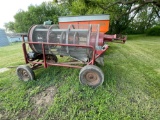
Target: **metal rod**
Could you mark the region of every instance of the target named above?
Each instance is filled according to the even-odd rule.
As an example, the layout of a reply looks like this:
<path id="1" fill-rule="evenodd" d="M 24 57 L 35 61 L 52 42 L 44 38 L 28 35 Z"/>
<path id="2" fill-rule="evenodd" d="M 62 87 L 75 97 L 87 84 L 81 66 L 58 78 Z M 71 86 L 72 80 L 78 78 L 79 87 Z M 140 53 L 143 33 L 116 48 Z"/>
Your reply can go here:
<path id="1" fill-rule="evenodd" d="M 42 42 L 42 47 L 43 55 L 44 67 L 47 68 L 46 59 L 45 51 L 44 46 L 44 44 Z"/>
<path id="2" fill-rule="evenodd" d="M 27 58 L 27 56 L 26 45 L 23 41 L 22 46 L 23 52 L 26 65 L 28 63 Z"/>
<path id="3" fill-rule="evenodd" d="M 81 69 L 83 67 L 79 66 L 75 66 L 66 64 L 59 64 L 47 63 L 48 65 L 55 66 L 60 66 L 72 68 L 77 68 Z"/>

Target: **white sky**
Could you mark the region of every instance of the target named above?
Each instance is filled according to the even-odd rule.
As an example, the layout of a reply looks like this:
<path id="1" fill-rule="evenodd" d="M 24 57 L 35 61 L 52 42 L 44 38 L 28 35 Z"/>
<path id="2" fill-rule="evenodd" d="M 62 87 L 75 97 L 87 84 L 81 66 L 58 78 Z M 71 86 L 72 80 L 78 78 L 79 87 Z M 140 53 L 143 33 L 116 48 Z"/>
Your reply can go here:
<path id="1" fill-rule="evenodd" d="M 6 23 L 10 21 L 14 21 L 14 15 L 21 9 L 26 11 L 28 7 L 28 6 L 32 4 L 33 5 L 39 5 L 43 2 L 48 1 L 53 1 L 51 0 L 1 0 L 0 3 L 0 28 L 4 28 L 4 23 Z"/>

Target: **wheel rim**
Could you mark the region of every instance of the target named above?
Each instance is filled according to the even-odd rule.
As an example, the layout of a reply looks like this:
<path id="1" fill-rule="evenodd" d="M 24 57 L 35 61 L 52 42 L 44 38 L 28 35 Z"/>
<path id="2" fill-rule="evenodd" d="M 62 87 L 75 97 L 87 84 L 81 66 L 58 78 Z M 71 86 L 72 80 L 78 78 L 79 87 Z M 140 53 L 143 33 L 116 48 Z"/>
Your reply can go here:
<path id="1" fill-rule="evenodd" d="M 27 71 L 23 69 L 20 69 L 18 72 L 19 75 L 22 80 L 26 81 L 30 80 L 30 77 Z"/>
<path id="2" fill-rule="evenodd" d="M 100 79 L 100 77 L 96 72 L 92 71 L 91 72 L 87 72 L 85 75 L 85 77 L 87 84 L 91 85 L 95 85 L 99 83 Z"/>

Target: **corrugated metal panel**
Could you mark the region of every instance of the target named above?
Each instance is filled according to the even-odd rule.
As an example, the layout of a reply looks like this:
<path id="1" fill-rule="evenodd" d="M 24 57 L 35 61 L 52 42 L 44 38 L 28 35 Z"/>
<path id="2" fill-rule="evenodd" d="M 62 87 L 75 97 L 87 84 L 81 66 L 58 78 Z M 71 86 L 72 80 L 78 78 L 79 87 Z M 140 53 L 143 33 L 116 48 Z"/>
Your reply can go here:
<path id="1" fill-rule="evenodd" d="M 9 42 L 5 32 L 3 29 L 0 29 L 0 47 L 9 45 Z"/>

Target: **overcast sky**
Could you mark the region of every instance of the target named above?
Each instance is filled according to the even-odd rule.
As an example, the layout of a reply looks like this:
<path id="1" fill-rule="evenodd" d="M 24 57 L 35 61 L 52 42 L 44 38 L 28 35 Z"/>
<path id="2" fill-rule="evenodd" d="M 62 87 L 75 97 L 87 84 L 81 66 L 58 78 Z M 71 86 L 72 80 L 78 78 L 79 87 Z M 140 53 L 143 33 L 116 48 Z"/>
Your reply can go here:
<path id="1" fill-rule="evenodd" d="M 32 4 L 33 5 L 38 5 L 45 1 L 53 1 L 51 0 L 1 0 L 0 3 L 0 28 L 4 28 L 4 23 L 11 21 L 14 21 L 14 18 L 13 17 L 18 11 L 19 10 L 21 9 L 26 11 L 28 7 L 28 6 Z"/>

